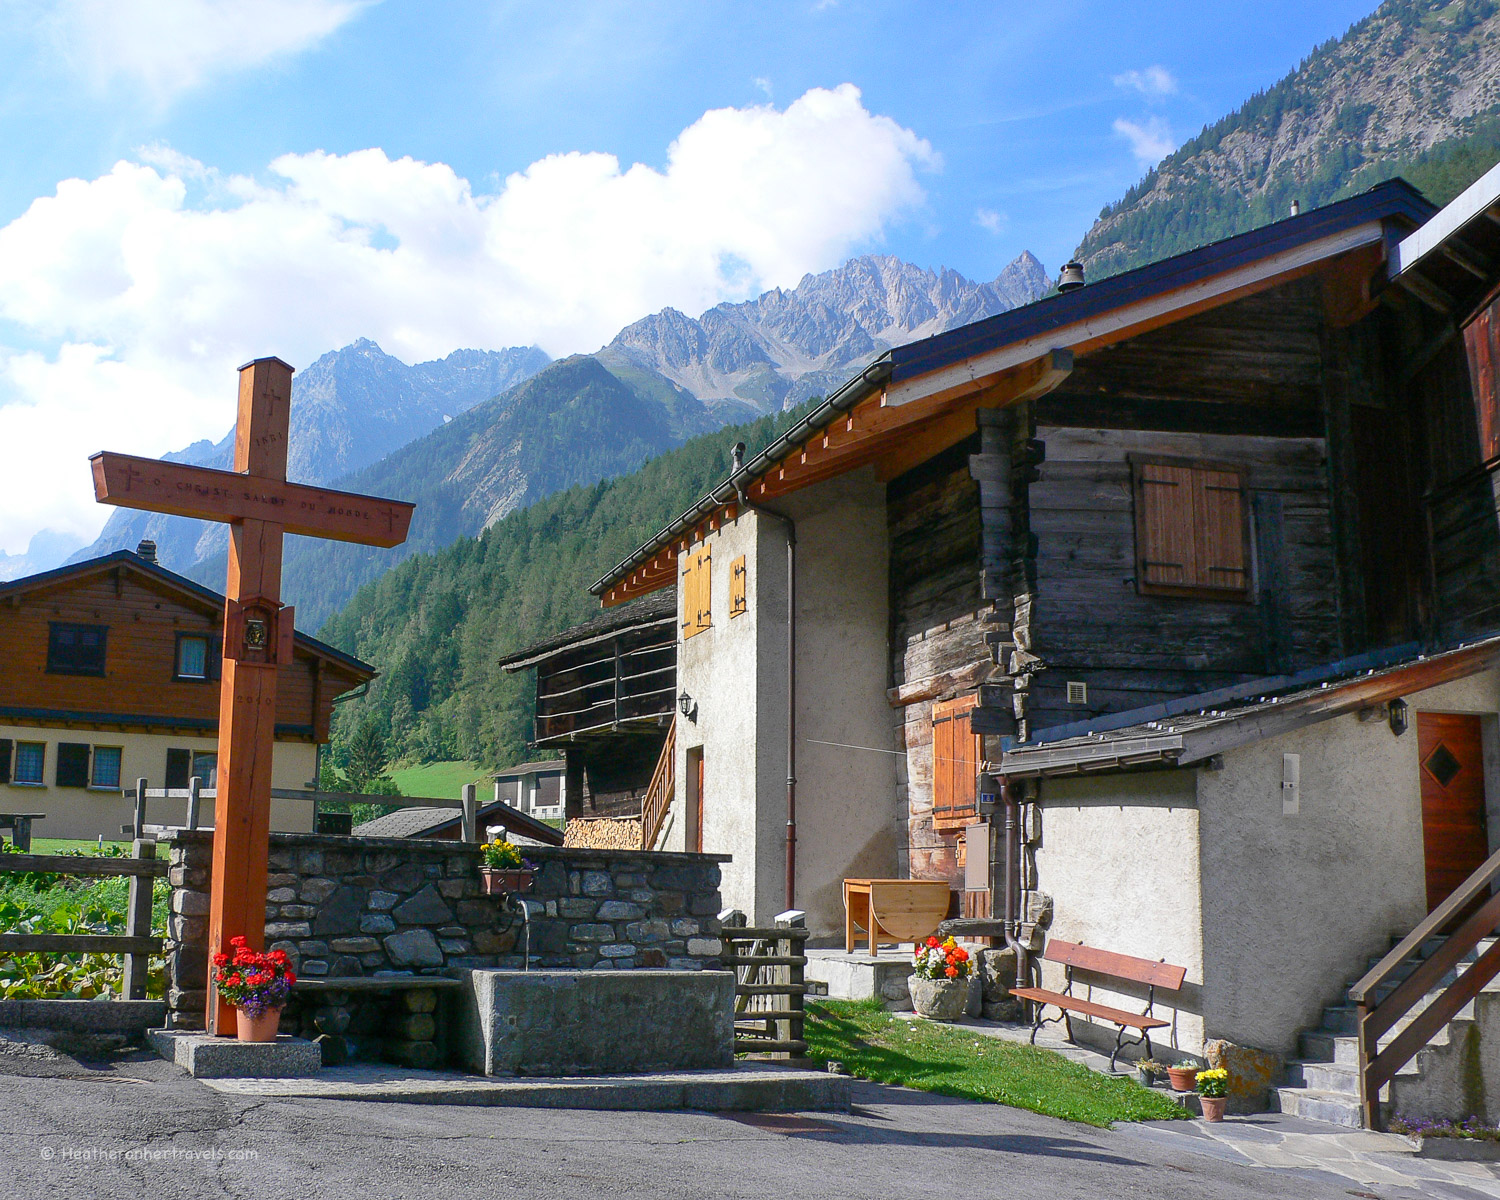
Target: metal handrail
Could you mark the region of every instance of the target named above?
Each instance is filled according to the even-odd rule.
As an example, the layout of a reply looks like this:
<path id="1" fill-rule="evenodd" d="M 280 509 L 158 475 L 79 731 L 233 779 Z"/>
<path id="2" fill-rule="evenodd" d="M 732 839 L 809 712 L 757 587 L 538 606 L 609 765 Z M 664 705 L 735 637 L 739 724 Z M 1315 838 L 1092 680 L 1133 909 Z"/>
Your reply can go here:
<path id="1" fill-rule="evenodd" d="M 1378 1039 L 1390 1030 L 1486 937 L 1500 927 L 1500 892 L 1495 893 L 1384 999 L 1376 1005 L 1373 1001 L 1379 989 L 1390 982 L 1398 969 L 1500 879 L 1500 850 L 1493 854 L 1350 989 L 1349 994 L 1357 1007 L 1358 1065 L 1361 1104 L 1367 1129 L 1380 1129 L 1379 1092 L 1500 970 L 1500 943 L 1496 943 L 1457 977 L 1446 990 L 1382 1050 Z"/>

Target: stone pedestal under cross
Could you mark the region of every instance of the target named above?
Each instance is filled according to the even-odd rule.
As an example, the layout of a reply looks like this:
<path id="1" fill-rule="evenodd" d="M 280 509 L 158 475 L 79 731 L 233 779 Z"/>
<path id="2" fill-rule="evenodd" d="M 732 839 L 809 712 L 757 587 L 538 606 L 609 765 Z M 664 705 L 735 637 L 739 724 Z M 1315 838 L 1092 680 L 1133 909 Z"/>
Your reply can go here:
<path id="1" fill-rule="evenodd" d="M 102 452 L 90 458 L 98 502 L 230 524 L 218 743 L 219 756 L 209 928 L 210 952 L 224 948 L 232 936 L 243 935 L 254 949 L 263 949 L 271 785 L 278 668 L 292 659 L 294 610 L 280 603 L 283 536 L 286 532 L 391 548 L 405 541 L 414 505 L 286 482 L 292 368 L 275 358 L 264 358 L 241 367 L 233 472 Z M 213 998 L 206 1015 L 211 1032 L 230 1032 L 234 1023 L 233 1008 Z"/>

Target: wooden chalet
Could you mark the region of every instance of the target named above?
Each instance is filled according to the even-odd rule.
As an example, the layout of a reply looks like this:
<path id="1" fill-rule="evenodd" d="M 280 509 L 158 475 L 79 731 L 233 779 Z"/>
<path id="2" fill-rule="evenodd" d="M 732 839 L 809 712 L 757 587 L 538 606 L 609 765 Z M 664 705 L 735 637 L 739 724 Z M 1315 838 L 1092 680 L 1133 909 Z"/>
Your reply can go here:
<path id="1" fill-rule="evenodd" d="M 563 816 L 638 816 L 676 711 L 676 590 L 666 588 L 605 611 L 590 620 L 500 661 L 506 672 L 536 669 L 535 748 L 563 751 L 566 771 L 553 799 Z"/>
<path id="2" fill-rule="evenodd" d="M 0 801 L 7 809 L 46 812 L 34 831 L 42 837 L 116 838 L 133 813 L 133 801 L 121 795 L 143 776 L 152 788 L 185 788 L 194 774 L 209 788 L 215 785 L 224 597 L 157 564 L 153 544 L 143 543 L 141 553 L 122 551 L 0 584 Z M 316 787 L 319 748 L 327 739 L 335 699 L 373 679 L 372 667 L 298 631 L 293 661 L 279 670 L 273 786 L 290 790 Z M 273 804 L 273 828 L 311 831 L 312 805 L 280 800 Z M 151 812 L 152 820 L 181 821 L 182 812 Z M 201 820 L 209 825 L 211 803 L 206 801 Z"/>
<path id="3" fill-rule="evenodd" d="M 647 835 L 657 846 L 726 852 L 724 900 L 762 923 L 781 908 L 802 908 L 819 936 L 842 931 L 841 880 L 891 876 L 949 880 L 956 911 L 1001 917 L 1017 950 L 1041 941 L 1024 919 L 1026 896 L 1050 894 L 1062 938 L 1187 967 L 1187 984 L 1166 1002 L 1178 1051 L 1197 1054 L 1218 1037 L 1285 1058 L 1366 961 L 1421 923 L 1500 839 L 1500 779 L 1500 685 L 1491 634 L 1500 627 L 1499 429 L 1493 291 L 1500 282 L 1500 169 L 1441 212 L 1403 181 L 888 352 L 596 583 L 605 610 L 677 586 L 676 719 L 658 774 L 670 790 Z"/>

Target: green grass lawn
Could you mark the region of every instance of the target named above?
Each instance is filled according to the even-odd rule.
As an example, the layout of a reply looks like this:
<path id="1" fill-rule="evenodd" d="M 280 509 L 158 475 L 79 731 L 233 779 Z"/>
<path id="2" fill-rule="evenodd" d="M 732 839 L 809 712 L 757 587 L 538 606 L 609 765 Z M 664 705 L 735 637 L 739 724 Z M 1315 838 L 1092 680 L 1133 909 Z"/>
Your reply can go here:
<path id="1" fill-rule="evenodd" d="M 959 1026 L 893 1016 L 877 1001 L 817 1001 L 808 1001 L 806 1031 L 810 1057 L 818 1061 L 839 1060 L 855 1077 L 973 1100 L 997 1102 L 1051 1116 L 1102 1127 L 1114 1122 L 1183 1118 L 1189 1114 L 1170 1099 L 1126 1078 L 1107 1077 L 1052 1051 L 979 1034 Z"/>
<path id="2" fill-rule="evenodd" d="M 40 855 L 61 853 L 65 851 L 79 850 L 88 853 L 96 852 L 98 845 L 96 840 L 50 838 L 33 836 L 31 844 L 31 853 Z M 114 841 L 106 839 L 103 844 L 106 850 L 113 846 L 118 845 L 128 852 L 131 845 L 130 840 Z"/>
<path id="3" fill-rule="evenodd" d="M 403 795 L 445 799 L 458 799 L 465 784 L 478 782 L 481 786 L 479 798 L 482 803 L 491 798 L 486 787 L 488 780 L 484 778 L 484 768 L 478 763 L 470 761 L 444 761 L 390 769 L 388 773 Z"/>

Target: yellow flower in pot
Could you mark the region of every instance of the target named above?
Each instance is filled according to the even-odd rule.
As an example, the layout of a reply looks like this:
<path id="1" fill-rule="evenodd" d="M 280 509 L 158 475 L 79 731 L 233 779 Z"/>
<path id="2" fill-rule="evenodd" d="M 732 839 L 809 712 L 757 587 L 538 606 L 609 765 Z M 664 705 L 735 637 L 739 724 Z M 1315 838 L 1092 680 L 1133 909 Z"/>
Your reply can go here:
<path id="1" fill-rule="evenodd" d="M 1196 1081 L 1204 1118 L 1211 1122 L 1218 1122 L 1223 1120 L 1227 1100 L 1228 1080 L 1228 1071 L 1224 1068 L 1213 1068 L 1197 1072 Z"/>

